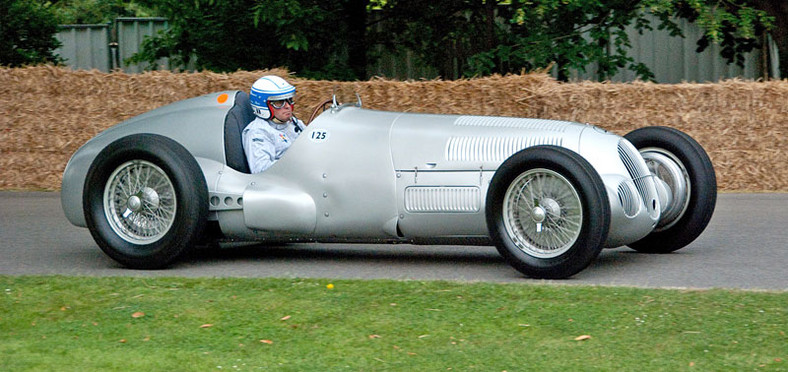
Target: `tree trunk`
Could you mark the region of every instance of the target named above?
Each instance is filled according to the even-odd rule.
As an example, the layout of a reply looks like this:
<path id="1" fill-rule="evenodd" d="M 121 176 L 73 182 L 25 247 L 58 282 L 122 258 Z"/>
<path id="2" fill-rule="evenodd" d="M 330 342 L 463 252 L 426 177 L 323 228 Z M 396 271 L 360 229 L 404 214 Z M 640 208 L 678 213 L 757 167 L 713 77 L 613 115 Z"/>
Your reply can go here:
<path id="1" fill-rule="evenodd" d="M 366 36 L 367 6 L 370 0 L 346 0 L 343 5 L 347 30 L 348 56 L 349 60 L 348 63 L 358 80 L 365 80 L 367 77 L 367 49 Z"/>
<path id="2" fill-rule="evenodd" d="M 788 79 L 788 1 L 782 0 L 750 0 L 750 4 L 755 8 L 765 11 L 769 15 L 775 18 L 774 23 L 774 28 L 771 33 L 771 35 L 777 45 L 779 52 L 779 66 L 780 74 L 782 79 Z"/>

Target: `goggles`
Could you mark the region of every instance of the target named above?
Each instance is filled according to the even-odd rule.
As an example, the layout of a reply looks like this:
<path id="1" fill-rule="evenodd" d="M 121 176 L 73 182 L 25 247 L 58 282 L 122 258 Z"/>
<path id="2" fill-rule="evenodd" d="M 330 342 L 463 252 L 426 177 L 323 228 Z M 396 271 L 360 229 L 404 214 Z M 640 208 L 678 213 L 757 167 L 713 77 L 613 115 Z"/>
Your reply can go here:
<path id="1" fill-rule="evenodd" d="M 277 100 L 269 101 L 269 103 L 273 108 L 277 109 L 281 109 L 286 103 L 292 106 L 294 103 L 294 99 L 292 98 L 293 97 L 282 100 Z"/>

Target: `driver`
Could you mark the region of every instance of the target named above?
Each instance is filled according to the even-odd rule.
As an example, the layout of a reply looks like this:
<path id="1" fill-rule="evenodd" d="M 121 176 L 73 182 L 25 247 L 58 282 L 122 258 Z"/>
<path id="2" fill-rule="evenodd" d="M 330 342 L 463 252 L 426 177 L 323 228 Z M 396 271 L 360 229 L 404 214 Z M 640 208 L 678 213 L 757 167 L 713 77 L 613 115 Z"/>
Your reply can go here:
<path id="1" fill-rule="evenodd" d="M 268 75 L 260 78 L 252 86 L 250 94 L 250 103 L 256 118 L 246 126 L 242 133 L 243 145 L 249 167 L 252 173 L 258 173 L 264 171 L 273 165 L 285 152 L 304 129 L 305 125 L 293 115 L 295 87 L 278 76 Z"/>

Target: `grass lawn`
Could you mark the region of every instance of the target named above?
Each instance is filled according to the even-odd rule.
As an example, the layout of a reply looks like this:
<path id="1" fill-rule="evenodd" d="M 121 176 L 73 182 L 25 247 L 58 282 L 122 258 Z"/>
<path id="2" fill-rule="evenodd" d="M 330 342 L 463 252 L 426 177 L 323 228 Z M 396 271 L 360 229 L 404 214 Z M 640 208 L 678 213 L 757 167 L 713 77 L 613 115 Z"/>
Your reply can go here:
<path id="1" fill-rule="evenodd" d="M 0 371 L 52 370 L 63 371 L 255 371 L 266 370 L 307 371 L 360 370 L 445 371 L 449 370 L 510 371 L 534 370 L 571 371 L 699 371 L 788 370 L 788 292 L 760 292 L 721 290 L 664 290 L 612 287 L 373 280 L 369 281 L 277 279 L 99 278 L 46 276 L 26 277 L 0 276 Z"/>

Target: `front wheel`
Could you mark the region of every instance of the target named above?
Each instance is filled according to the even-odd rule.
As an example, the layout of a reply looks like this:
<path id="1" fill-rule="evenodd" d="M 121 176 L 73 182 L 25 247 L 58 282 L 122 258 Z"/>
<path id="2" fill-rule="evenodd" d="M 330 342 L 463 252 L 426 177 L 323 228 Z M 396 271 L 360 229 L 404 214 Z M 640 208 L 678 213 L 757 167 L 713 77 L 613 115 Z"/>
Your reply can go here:
<path id="1" fill-rule="evenodd" d="M 686 134 L 676 129 L 665 127 L 644 127 L 624 135 L 640 152 L 651 172 L 666 189 L 670 197 L 670 202 L 663 210 L 659 221 L 654 231 L 642 239 L 627 246 L 645 253 L 669 253 L 688 245 L 700 235 L 709 223 L 716 205 L 717 190 L 716 177 L 712 164 L 706 152 L 696 141 Z"/>
<path id="2" fill-rule="evenodd" d="M 107 255 L 127 267 L 137 269 L 158 269 L 168 266 L 187 249 L 199 241 L 206 223 L 208 211 L 206 182 L 198 163 L 184 147 L 167 137 L 149 134 L 139 134 L 125 137 L 110 144 L 99 153 L 89 170 L 86 178 L 83 197 L 83 207 L 88 227 L 95 241 Z"/>
<path id="3" fill-rule="evenodd" d="M 552 146 L 539 146 L 522 150 L 511 157 L 501 165 L 492 180 L 486 201 L 486 215 L 489 233 L 499 252 L 516 269 L 529 277 L 556 279 L 569 277 L 584 269 L 598 256 L 607 237 L 610 221 L 610 207 L 602 180 L 590 164 L 578 154 L 563 148 Z"/>

